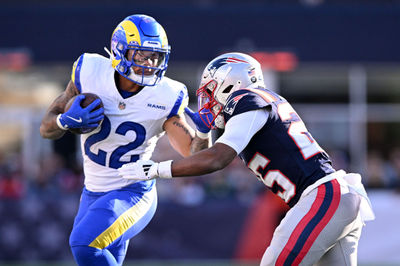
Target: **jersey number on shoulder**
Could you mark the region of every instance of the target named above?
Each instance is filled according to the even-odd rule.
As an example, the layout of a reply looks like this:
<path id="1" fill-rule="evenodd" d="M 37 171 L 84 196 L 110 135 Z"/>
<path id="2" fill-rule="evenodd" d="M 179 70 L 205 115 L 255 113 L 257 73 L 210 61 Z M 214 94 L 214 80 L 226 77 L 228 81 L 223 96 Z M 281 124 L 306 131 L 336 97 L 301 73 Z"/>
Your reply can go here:
<path id="1" fill-rule="evenodd" d="M 145 128 L 140 124 L 128 121 L 120 124 L 116 129 L 115 133 L 121 135 L 125 135 L 129 131 L 134 131 L 136 134 L 136 139 L 126 145 L 120 146 L 113 151 L 110 156 L 109 163 L 109 167 L 112 168 L 117 169 L 127 162 L 120 161 L 121 157 L 128 152 L 138 147 L 144 143 L 146 132 Z M 111 124 L 109 119 L 105 116 L 101 126 L 101 130 L 98 132 L 88 137 L 85 142 L 84 145 L 85 154 L 94 162 L 101 165 L 106 166 L 107 153 L 99 148 L 97 154 L 93 153 L 90 149 L 92 145 L 103 140 L 107 138 L 111 132 Z M 131 155 L 129 162 L 134 162 L 139 159 L 139 155 Z"/>
<path id="2" fill-rule="evenodd" d="M 285 202 L 289 202 L 291 198 L 295 195 L 295 185 L 283 174 L 278 170 L 269 170 L 263 178 L 262 173 L 265 168 L 269 164 L 270 160 L 261 154 L 257 152 L 250 162 L 248 163 L 248 167 L 254 172 L 258 179 L 262 181 L 266 186 L 272 189 L 272 188 L 276 182 L 284 191 L 277 191 L 277 195 L 282 198 Z"/>
<path id="3" fill-rule="evenodd" d="M 322 152 L 321 148 L 308 131 L 304 123 L 303 122 L 289 103 L 286 102 L 278 105 L 278 113 L 280 117 L 283 122 L 288 121 L 291 123 L 288 129 L 288 133 L 295 143 L 299 149 L 305 161 L 318 153 Z"/>

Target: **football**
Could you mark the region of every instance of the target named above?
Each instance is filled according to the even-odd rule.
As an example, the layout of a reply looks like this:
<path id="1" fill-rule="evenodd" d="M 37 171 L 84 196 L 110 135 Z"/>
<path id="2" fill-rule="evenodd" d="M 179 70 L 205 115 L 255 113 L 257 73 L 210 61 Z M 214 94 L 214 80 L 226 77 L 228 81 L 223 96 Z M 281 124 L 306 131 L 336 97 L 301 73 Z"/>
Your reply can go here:
<path id="1" fill-rule="evenodd" d="M 90 104 L 95 100 L 101 98 L 97 95 L 92 93 L 82 93 L 82 95 L 85 95 L 85 99 L 82 100 L 80 105 L 84 108 L 85 107 L 86 107 Z M 82 127 L 84 128 L 70 128 L 69 131 L 75 134 L 84 134 L 89 133 L 97 128 L 88 128 Z M 70 99 L 66 105 L 64 109 L 64 112 L 66 112 L 71 106 L 75 99 L 77 95 L 76 95 Z M 103 107 L 103 103 L 101 101 L 100 104 L 93 110 L 96 110 L 102 107 Z M 101 124 L 102 120 L 100 123 Z"/>

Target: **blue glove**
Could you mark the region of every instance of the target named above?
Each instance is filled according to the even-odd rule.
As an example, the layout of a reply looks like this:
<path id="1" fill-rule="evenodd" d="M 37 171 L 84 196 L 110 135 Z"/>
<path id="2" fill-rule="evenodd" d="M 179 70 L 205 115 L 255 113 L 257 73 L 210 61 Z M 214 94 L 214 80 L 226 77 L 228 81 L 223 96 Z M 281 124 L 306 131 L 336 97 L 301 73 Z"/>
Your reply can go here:
<path id="1" fill-rule="evenodd" d="M 69 109 L 65 113 L 58 115 L 57 120 L 57 125 L 61 128 L 65 130 L 72 128 L 94 128 L 98 127 L 100 123 L 104 118 L 104 108 L 102 107 L 96 110 L 94 110 L 101 102 L 100 98 L 95 100 L 85 108 L 81 108 L 81 100 L 85 99 L 85 95 L 78 95 L 74 101 Z"/>
<path id="2" fill-rule="evenodd" d="M 205 114 L 201 114 L 198 112 L 196 112 L 192 111 L 189 107 L 185 107 L 185 112 L 191 119 L 196 126 L 196 128 L 199 132 L 207 134 L 211 129 L 214 124 L 213 122 L 211 126 L 209 123 L 206 122 L 214 120 L 213 119 L 213 115 L 211 113 Z"/>

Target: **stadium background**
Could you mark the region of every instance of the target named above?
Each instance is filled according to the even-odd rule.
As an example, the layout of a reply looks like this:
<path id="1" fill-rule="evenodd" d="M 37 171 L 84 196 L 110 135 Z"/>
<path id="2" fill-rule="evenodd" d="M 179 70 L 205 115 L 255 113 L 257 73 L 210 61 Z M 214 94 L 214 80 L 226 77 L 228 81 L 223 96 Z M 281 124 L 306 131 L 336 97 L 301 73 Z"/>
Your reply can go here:
<path id="1" fill-rule="evenodd" d="M 339 0 L 300 0 L 238 1 L 218 0 L 164 1 L 158 0 L 145 2 L 120 0 L 76 1 L 3 1 L 0 7 L 0 243 L 0 265 L 73 265 L 68 245 L 68 237 L 76 210 L 82 185 L 81 163 L 76 136 L 69 134 L 59 141 L 41 140 L 38 130 L 43 113 L 49 104 L 68 82 L 72 63 L 83 51 L 105 54 L 103 47 L 108 47 L 111 33 L 119 21 L 130 14 L 143 13 L 154 17 L 165 27 L 172 49 L 167 75 L 188 85 L 192 106 L 196 107 L 195 93 L 201 71 L 209 60 L 226 51 L 249 52 L 262 62 L 268 86 L 278 91 L 293 104 L 314 136 L 333 158 L 335 167 L 362 173 L 378 218 L 364 229 L 359 248 L 359 265 L 400 265 L 400 232 L 398 228 L 400 195 L 400 50 L 400 1 L 378 0 L 351 1 Z M 130 243 L 126 265 L 255 265 L 268 244 L 272 232 L 286 210 L 238 160 L 225 169 L 209 176 L 158 182 L 159 198 L 158 211 L 149 226 Z M 178 156 L 162 138 L 153 158 L 159 160 Z M 323 265 L 328 265 L 328 255 Z"/>

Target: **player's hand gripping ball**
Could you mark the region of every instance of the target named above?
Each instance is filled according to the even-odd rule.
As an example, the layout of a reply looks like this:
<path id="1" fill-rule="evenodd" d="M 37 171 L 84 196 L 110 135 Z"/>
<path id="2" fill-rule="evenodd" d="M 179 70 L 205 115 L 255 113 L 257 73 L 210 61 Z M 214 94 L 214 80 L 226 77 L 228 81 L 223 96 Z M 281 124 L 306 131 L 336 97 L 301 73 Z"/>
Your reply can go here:
<path id="1" fill-rule="evenodd" d="M 99 96 L 95 94 L 91 93 L 83 93 L 74 96 L 69 100 L 64 109 L 64 116 L 69 120 L 71 125 L 67 127 L 69 131 L 75 134 L 85 134 L 91 132 L 100 126 L 104 118 L 104 107 L 102 102 Z M 97 104 L 92 102 L 97 100 L 98 99 Z M 80 102 L 80 106 L 78 106 L 79 100 Z M 74 104 L 75 100 L 78 101 Z"/>

